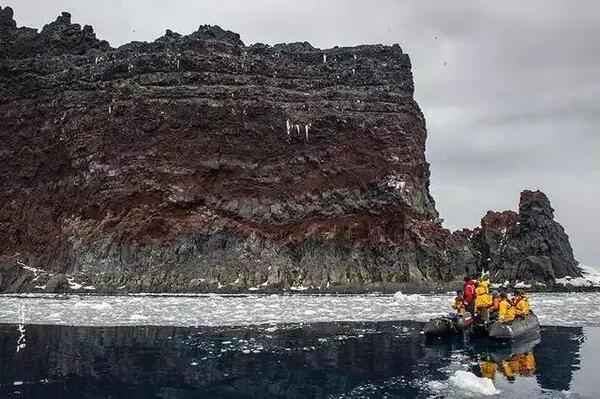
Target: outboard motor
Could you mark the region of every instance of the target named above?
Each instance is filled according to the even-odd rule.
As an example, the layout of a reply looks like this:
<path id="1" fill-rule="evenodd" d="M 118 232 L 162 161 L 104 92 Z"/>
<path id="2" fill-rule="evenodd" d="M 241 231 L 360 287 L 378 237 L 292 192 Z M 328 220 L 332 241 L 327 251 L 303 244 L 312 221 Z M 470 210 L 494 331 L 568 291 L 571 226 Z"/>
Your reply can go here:
<path id="1" fill-rule="evenodd" d="M 469 328 L 473 323 L 473 318 L 470 312 L 466 312 L 461 316 L 459 316 L 455 324 L 456 328 L 460 331 L 463 331 Z"/>

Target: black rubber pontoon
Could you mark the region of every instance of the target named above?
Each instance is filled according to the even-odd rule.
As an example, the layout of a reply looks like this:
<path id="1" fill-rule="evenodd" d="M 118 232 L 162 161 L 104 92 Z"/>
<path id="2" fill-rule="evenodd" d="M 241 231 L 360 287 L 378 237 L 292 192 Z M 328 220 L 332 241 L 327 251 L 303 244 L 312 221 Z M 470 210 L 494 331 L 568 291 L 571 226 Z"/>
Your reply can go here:
<path id="1" fill-rule="evenodd" d="M 490 326 L 488 334 L 490 338 L 498 340 L 512 340 L 541 333 L 540 332 L 540 326 L 538 318 L 534 313 L 531 313 L 527 316 L 522 318 L 518 318 L 509 323 L 495 322 Z"/>
<path id="2" fill-rule="evenodd" d="M 465 315 L 457 318 L 447 317 L 441 317 L 433 319 L 426 323 L 423 329 L 423 333 L 428 337 L 443 337 L 462 333 L 471 323 L 472 319 L 468 311 Z"/>

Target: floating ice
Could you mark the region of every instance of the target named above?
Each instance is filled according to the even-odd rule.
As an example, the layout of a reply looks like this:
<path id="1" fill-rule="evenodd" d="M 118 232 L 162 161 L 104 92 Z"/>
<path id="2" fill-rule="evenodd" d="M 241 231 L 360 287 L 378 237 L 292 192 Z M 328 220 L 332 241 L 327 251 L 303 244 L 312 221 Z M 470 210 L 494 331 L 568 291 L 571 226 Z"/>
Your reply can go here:
<path id="1" fill-rule="evenodd" d="M 406 295 L 402 293 L 391 295 L 306 295 L 299 293 L 280 295 L 247 294 L 243 295 L 222 295 L 214 294 L 164 294 L 117 296 L 79 295 L 57 296 L 53 294 L 42 294 L 0 295 L 0 323 L 21 324 L 48 324 L 94 326 L 143 325 L 184 326 L 216 326 L 273 325 L 281 323 L 302 323 L 348 321 L 391 321 L 404 320 L 427 321 L 431 318 L 446 314 L 451 310 L 452 295 Z M 600 299 L 600 293 L 538 293 L 530 295 L 530 302 L 543 325 L 589 327 L 600 326 L 600 314 L 597 310 Z M 18 314 L 21 306 L 28 308 L 26 314 Z"/>
<path id="2" fill-rule="evenodd" d="M 467 394 L 474 395 L 482 395 L 487 396 L 496 395 L 500 393 L 495 387 L 491 379 L 479 377 L 472 373 L 458 369 L 449 379 L 450 384 L 456 389 L 463 391 Z"/>
<path id="3" fill-rule="evenodd" d="M 428 389 L 433 392 L 438 392 L 446 390 L 448 388 L 448 384 L 445 382 L 441 381 L 437 381 L 433 380 L 435 381 L 429 381 L 427 384 Z"/>
<path id="4" fill-rule="evenodd" d="M 408 295 L 401 293 L 403 292 L 397 291 L 393 296 L 395 301 L 402 302 L 407 302 L 405 301 L 411 302 L 415 302 L 419 301 L 424 300 L 424 296 L 416 294 Z"/>

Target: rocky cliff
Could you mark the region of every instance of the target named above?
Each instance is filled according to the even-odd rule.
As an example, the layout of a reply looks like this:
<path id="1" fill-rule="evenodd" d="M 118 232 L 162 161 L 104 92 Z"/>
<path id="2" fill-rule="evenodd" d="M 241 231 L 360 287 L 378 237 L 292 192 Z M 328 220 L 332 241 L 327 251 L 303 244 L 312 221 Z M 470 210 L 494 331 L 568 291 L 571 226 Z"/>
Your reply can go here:
<path id="1" fill-rule="evenodd" d="M 17 27 L 10 8 L 0 9 L 0 255 L 0 290 L 16 291 L 47 288 L 47 280 L 52 277 L 52 286 L 91 287 L 99 291 L 187 291 L 267 289 L 383 289 L 403 283 L 446 281 L 488 265 L 508 277 L 557 277 L 578 272 L 568 244 L 561 244 L 559 256 L 552 241 L 546 249 L 541 241 L 562 231 L 550 222 L 552 213 L 536 216 L 537 205 L 522 214 L 531 224 L 510 230 L 516 246 L 497 248 L 487 238 L 472 240 L 473 232 L 451 233 L 442 228 L 429 189 L 429 165 L 425 158 L 426 127 L 424 117 L 413 97 L 414 88 L 410 60 L 399 46 L 363 46 L 320 50 L 306 43 L 246 46 L 237 34 L 212 26 L 203 26 L 188 36 L 170 31 L 152 43 L 133 42 L 116 49 L 97 39 L 91 27 L 73 24 L 67 12 L 39 31 Z M 554 263 L 566 260 L 571 269 L 556 268 Z M 524 252 L 536 257 L 521 259 Z"/>
<path id="2" fill-rule="evenodd" d="M 554 211 L 546 195 L 539 191 L 526 191 L 521 192 L 518 214 L 512 211 L 497 212 L 489 211 L 482 220 L 480 227 L 471 232 L 470 248 L 477 256 L 477 270 L 490 270 L 493 279 L 503 281 L 532 281 L 551 284 L 557 278 L 567 276 L 577 276 L 581 274 L 567 235 L 561 225 L 554 220 Z"/>

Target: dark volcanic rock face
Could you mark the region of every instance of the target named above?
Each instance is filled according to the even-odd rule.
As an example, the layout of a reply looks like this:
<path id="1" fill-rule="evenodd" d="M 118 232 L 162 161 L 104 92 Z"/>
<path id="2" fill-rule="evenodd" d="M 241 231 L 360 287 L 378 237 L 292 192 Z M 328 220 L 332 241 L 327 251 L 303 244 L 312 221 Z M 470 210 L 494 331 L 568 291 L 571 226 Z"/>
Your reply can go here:
<path id="1" fill-rule="evenodd" d="M 429 168 L 424 155 L 426 134 L 424 117 L 414 99 L 410 60 L 398 46 L 367 46 L 318 50 L 306 43 L 244 46 L 237 34 L 206 25 L 187 37 L 169 31 L 154 43 L 133 43 L 112 50 L 64 15 L 38 33 L 16 28 L 10 11 L 4 10 L 0 93 L 1 151 L 0 176 L 2 254 L 18 254 L 26 264 L 57 273 L 85 273 L 98 289 L 123 286 L 136 290 L 180 290 L 222 287 L 358 286 L 423 278 L 444 279 L 435 269 L 438 254 L 426 249 L 438 215 L 429 192 Z"/>
<path id="2" fill-rule="evenodd" d="M 17 28 L 13 16 L 13 11 L 9 6 L 4 9 L 0 9 L 0 59 L 5 58 L 17 59 L 38 56 L 58 56 L 68 54 L 84 54 L 93 49 L 104 52 L 110 48 L 108 42 L 98 40 L 91 26 L 86 24 L 83 28 L 78 24 L 71 24 L 71 14 L 65 12 L 53 22 L 43 27 L 39 35 L 35 29 L 27 28 Z"/>
<path id="3" fill-rule="evenodd" d="M 554 211 L 546 195 L 539 191 L 523 191 L 521 195 L 518 215 L 510 210 L 502 213 L 490 212 L 482 219 L 482 227 L 475 238 L 476 244 L 482 253 L 483 265 L 486 270 L 491 270 L 496 279 L 542 281 L 551 282 L 556 278 L 561 278 L 565 276 L 579 276 L 578 262 L 574 258 L 572 249 L 567 235 L 561 225 L 554 220 Z"/>
<path id="4" fill-rule="evenodd" d="M 21 263 L 55 274 L 77 274 L 99 290 L 170 291 L 294 287 L 375 289 L 404 282 L 447 281 L 482 265 L 477 253 L 470 250 L 471 237 L 452 235 L 440 226 L 435 205 L 429 193 L 429 166 L 425 158 L 425 120 L 414 98 L 410 59 L 398 46 L 365 46 L 319 50 L 306 43 L 245 46 L 237 34 L 210 25 L 186 36 L 169 31 L 153 43 L 132 42 L 115 50 L 96 38 L 91 27 L 72 24 L 67 12 L 38 33 L 30 28 L 17 28 L 10 8 L 0 10 L 0 253 L 17 258 Z M 35 283 L 23 283 L 20 289 L 40 288 L 49 276 L 40 272 Z"/>

